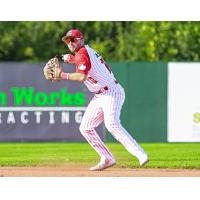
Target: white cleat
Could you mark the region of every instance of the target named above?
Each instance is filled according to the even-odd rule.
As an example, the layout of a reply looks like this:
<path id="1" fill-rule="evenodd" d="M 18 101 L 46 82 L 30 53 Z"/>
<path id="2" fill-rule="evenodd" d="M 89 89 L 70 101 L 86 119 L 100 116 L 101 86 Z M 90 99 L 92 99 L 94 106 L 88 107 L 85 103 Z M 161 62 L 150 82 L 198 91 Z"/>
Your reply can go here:
<path id="1" fill-rule="evenodd" d="M 139 162 L 140 162 L 140 166 L 143 166 L 149 162 L 148 156 L 145 154 L 146 155 L 142 157 Z"/>
<path id="2" fill-rule="evenodd" d="M 100 162 L 95 166 L 90 168 L 91 171 L 98 171 L 103 170 L 110 167 L 114 166 L 116 163 L 116 161 L 114 160 L 106 160 L 102 162 Z"/>

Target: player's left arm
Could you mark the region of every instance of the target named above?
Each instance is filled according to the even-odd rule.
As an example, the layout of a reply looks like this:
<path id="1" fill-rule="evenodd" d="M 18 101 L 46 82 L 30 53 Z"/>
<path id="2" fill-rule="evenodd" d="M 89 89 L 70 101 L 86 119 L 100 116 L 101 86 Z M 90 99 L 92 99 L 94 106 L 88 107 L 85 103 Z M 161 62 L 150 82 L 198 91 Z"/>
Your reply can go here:
<path id="1" fill-rule="evenodd" d="M 61 79 L 64 80 L 69 80 L 73 81 L 84 82 L 86 80 L 87 76 L 86 74 L 80 73 L 74 72 L 76 73 L 68 73 L 62 72 L 61 75 Z"/>

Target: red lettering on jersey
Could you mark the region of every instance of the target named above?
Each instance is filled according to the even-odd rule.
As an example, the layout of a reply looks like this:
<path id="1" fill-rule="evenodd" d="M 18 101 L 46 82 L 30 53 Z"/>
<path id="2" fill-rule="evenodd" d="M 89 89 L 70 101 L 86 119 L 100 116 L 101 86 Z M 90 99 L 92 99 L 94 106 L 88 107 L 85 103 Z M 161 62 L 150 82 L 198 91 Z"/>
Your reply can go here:
<path id="1" fill-rule="evenodd" d="M 100 59 L 100 60 L 102 64 L 104 64 L 106 68 L 107 68 L 110 73 L 111 73 L 111 70 L 107 63 L 105 62 L 103 58 Z"/>
<path id="2" fill-rule="evenodd" d="M 88 77 L 87 79 L 91 84 L 95 84 L 99 81 L 94 80 L 92 77 Z"/>

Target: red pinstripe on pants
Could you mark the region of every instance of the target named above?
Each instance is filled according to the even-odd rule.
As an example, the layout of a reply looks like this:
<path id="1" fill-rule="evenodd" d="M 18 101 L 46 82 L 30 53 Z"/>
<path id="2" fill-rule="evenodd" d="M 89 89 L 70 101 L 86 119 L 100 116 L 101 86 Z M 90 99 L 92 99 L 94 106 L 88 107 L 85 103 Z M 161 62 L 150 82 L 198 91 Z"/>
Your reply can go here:
<path id="1" fill-rule="evenodd" d="M 94 96 L 89 105 L 84 115 L 80 126 L 80 130 L 82 134 L 91 146 L 94 148 L 101 158 L 101 160 L 108 159 L 112 161 L 113 157 L 111 153 L 100 138 L 95 130 L 96 127 L 104 121 L 105 125 L 108 130 L 127 150 L 129 152 L 140 160 L 140 159 L 145 153 L 144 151 L 135 140 L 124 128 L 121 124 L 120 119 L 120 113 L 124 102 L 125 96 L 123 88 L 118 84 L 109 87 L 108 91 Z"/>

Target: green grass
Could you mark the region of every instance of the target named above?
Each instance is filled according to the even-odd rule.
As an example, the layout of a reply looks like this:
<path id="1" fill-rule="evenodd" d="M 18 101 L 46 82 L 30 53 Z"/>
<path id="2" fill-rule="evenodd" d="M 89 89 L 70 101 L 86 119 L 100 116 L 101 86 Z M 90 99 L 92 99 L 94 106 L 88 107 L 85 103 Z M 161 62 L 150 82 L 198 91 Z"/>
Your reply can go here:
<path id="1" fill-rule="evenodd" d="M 44 165 L 53 166 L 69 164 L 89 165 L 94 164 L 99 161 L 99 158 L 95 151 L 86 143 L 0 143 L 0 166 L 46 166 Z M 196 169 L 200 169 L 200 143 L 146 143 L 141 145 L 149 155 L 150 161 L 144 168 L 181 168 Z M 138 168 L 139 166 L 137 159 L 128 153 L 121 144 L 111 143 L 106 144 L 112 152 L 116 159 L 118 167 L 131 167 Z"/>

